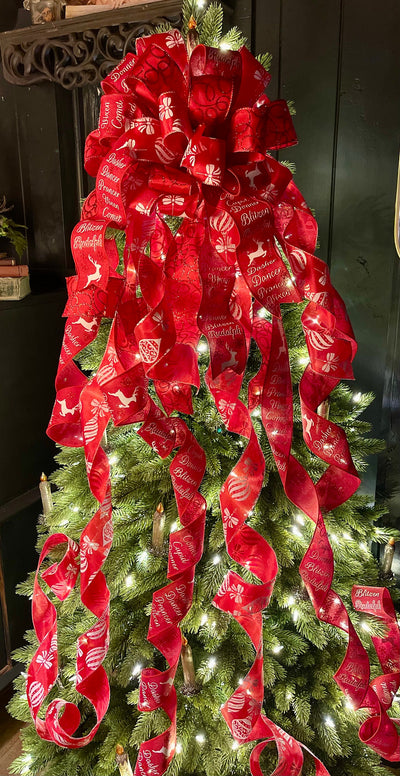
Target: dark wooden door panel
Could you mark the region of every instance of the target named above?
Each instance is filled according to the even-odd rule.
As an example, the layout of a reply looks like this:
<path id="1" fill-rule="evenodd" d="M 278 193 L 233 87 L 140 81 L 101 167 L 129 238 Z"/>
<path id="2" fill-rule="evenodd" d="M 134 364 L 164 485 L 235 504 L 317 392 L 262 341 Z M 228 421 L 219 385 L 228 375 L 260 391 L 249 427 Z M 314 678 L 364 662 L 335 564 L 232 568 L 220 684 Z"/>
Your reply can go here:
<path id="1" fill-rule="evenodd" d="M 347 0 L 344 4 L 341 90 L 339 103 L 336 172 L 332 240 L 332 269 L 333 281 L 345 298 L 359 345 L 359 350 L 355 362 L 355 375 L 360 389 L 374 391 L 377 399 L 365 416 L 372 420 L 376 434 L 383 432 L 381 422 L 386 358 L 391 357 L 387 350 L 394 266 L 398 262 L 393 243 L 393 221 L 400 129 L 400 58 L 398 45 L 400 29 L 400 4 L 395 0 L 384 0 L 378 10 L 374 0 Z"/>
<path id="2" fill-rule="evenodd" d="M 38 558 L 35 547 L 37 538 L 36 531 L 37 519 L 41 509 L 40 498 L 0 524 L 0 542 L 7 609 L 10 646 L 11 651 L 23 644 L 25 630 L 30 621 L 31 602 L 25 597 L 16 594 L 16 585 L 25 580 L 28 573 L 36 568 Z"/>
<path id="3" fill-rule="evenodd" d="M 254 0 L 253 19 L 253 46 L 255 54 L 268 53 L 272 56 L 271 82 L 268 88 L 268 95 L 271 99 L 275 99 L 279 96 L 280 82 L 280 38 L 281 4 L 280 0 Z"/>
<path id="4" fill-rule="evenodd" d="M 329 262 L 329 251 L 330 217 L 335 156 L 335 123 L 338 79 L 340 58 L 341 8 L 340 0 L 286 0 L 282 3 L 280 96 L 287 100 L 293 100 L 297 111 L 294 122 L 299 142 L 297 146 L 281 152 L 280 158 L 295 162 L 297 171 L 295 179 L 307 202 L 315 211 L 319 227 L 320 256 Z"/>
<path id="5" fill-rule="evenodd" d="M 0 488 L 0 505 L 36 486 L 42 470 L 48 471 L 52 467 L 55 446 L 45 434 L 54 400 L 54 382 L 62 339 L 64 322 L 61 316 L 66 297 L 64 291 L 35 297 L 30 295 L 20 302 L 0 303 L 0 363 L 2 367 L 2 379 L 0 385 L 0 394 L 2 441 L 0 448 L 0 469 L 2 473 Z"/>

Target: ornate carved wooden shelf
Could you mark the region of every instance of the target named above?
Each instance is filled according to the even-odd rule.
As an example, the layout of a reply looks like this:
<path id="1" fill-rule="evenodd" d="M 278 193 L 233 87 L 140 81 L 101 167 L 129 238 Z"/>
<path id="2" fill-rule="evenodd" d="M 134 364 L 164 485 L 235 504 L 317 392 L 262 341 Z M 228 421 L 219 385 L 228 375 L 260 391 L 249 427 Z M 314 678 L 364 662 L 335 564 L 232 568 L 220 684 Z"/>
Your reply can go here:
<path id="1" fill-rule="evenodd" d="M 162 0 L 137 6 L 122 8 L 114 11 L 100 12 L 63 21 L 0 33 L 0 47 L 5 78 L 12 83 L 20 85 L 29 85 L 48 80 L 55 82 L 67 89 L 97 83 L 104 78 L 129 50 L 133 52 L 136 38 L 142 35 L 151 34 L 158 25 L 168 21 L 174 26 L 179 26 L 180 19 L 181 0 Z"/>

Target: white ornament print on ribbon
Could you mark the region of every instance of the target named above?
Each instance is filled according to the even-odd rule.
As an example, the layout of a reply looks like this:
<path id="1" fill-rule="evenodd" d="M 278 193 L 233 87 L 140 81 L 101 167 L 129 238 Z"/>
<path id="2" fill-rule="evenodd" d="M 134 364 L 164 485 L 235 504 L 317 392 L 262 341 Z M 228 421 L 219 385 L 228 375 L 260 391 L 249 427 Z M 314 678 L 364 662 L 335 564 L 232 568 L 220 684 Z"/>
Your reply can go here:
<path id="1" fill-rule="evenodd" d="M 143 339 L 139 341 L 139 350 L 143 361 L 150 364 L 155 362 L 159 356 L 161 339 Z"/>

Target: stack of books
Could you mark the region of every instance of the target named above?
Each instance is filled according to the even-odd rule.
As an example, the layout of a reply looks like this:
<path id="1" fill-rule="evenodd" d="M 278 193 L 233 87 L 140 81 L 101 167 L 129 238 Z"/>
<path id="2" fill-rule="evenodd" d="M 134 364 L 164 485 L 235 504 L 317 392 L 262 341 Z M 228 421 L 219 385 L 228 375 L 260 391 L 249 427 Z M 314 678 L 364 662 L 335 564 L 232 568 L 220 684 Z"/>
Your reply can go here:
<path id="1" fill-rule="evenodd" d="M 124 3 L 115 0 L 109 4 L 96 4 L 90 5 L 73 2 L 67 3 L 65 7 L 65 18 L 67 19 L 87 15 L 92 13 L 105 12 L 115 10 L 118 8 L 124 8 L 130 6 L 134 6 L 143 5 L 143 0 L 124 0 Z M 146 4 L 157 1 L 155 0 L 147 0 Z"/>
<path id="2" fill-rule="evenodd" d="M 27 265 L 17 264 L 16 260 L 9 257 L 5 253 L 0 253 L 0 300 L 18 300 L 22 299 L 30 293 L 29 270 Z"/>

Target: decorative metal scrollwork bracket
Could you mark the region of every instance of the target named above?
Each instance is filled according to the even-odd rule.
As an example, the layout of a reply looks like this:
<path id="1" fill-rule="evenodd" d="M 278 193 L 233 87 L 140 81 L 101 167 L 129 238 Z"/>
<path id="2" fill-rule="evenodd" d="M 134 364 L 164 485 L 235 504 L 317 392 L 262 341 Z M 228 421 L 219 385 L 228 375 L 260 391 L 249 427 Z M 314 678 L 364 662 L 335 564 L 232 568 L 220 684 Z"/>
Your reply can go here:
<path id="1" fill-rule="evenodd" d="M 112 11 L 102 12 L 44 25 L 39 25 L 0 34 L 0 45 L 4 76 L 11 83 L 21 85 L 31 85 L 46 81 L 52 81 L 69 90 L 89 84 L 95 84 L 101 81 L 129 51 L 134 51 L 136 38 L 153 33 L 157 27 L 167 22 L 178 28 L 181 22 L 180 10 L 182 2 L 163 0 L 159 2 L 145 3 L 139 6 L 127 7 Z"/>

